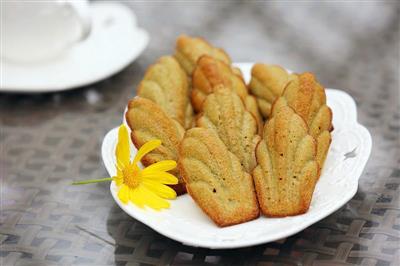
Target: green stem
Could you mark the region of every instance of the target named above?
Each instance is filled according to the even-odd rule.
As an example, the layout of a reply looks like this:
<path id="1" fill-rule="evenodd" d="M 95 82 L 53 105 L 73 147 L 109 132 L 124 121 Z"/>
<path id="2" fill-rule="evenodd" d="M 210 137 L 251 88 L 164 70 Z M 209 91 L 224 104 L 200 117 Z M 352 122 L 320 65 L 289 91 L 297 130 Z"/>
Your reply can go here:
<path id="1" fill-rule="evenodd" d="M 105 178 L 89 180 L 79 181 L 73 182 L 72 185 L 79 185 L 95 183 L 103 182 L 107 181 L 111 181 L 114 179 L 110 177 L 109 178 Z"/>

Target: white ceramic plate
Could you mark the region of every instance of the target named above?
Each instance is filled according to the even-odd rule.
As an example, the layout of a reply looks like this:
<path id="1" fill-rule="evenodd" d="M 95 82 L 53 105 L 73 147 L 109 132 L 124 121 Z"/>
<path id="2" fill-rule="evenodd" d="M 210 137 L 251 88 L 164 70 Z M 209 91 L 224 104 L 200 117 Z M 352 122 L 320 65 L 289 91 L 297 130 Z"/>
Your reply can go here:
<path id="1" fill-rule="evenodd" d="M 136 17 L 130 9 L 122 4 L 107 2 L 103 3 L 91 3 L 90 7 L 92 22 L 92 28 L 88 37 L 83 41 L 76 44 L 62 55 L 51 61 L 39 64 L 17 64 L 1 60 L 1 66 L 2 72 L 0 86 L 0 91 L 33 93 L 59 91 L 84 86 L 106 78 L 120 71 L 132 62 L 143 52 L 149 41 L 149 37 L 146 31 L 136 26 Z"/>
<path id="2" fill-rule="evenodd" d="M 263 216 L 253 221 L 220 229 L 202 212 L 189 195 L 183 195 L 172 201 L 170 209 L 158 212 L 149 209 L 143 210 L 131 204 L 127 205 L 122 204 L 116 196 L 117 192 L 115 184 L 111 183 L 110 189 L 114 199 L 121 208 L 132 217 L 152 228 L 156 231 L 170 238 L 191 246 L 217 249 L 246 247 L 276 240 L 290 236 L 321 220 L 340 208 L 354 196 L 357 190 L 359 178 L 369 157 L 371 149 L 371 137 L 367 129 L 357 122 L 357 115 L 355 102 L 348 94 L 342 91 L 333 89 L 327 89 L 327 101 L 333 112 L 333 120 L 334 130 L 332 134 L 332 142 L 322 174 L 314 192 L 310 208 L 306 214 L 283 218 L 268 218 Z M 106 168 L 111 176 L 115 175 L 115 148 L 117 141 L 117 127 L 105 136 L 102 147 L 102 155 Z M 251 64 L 236 64 L 242 70 L 246 80 L 249 81 Z"/>

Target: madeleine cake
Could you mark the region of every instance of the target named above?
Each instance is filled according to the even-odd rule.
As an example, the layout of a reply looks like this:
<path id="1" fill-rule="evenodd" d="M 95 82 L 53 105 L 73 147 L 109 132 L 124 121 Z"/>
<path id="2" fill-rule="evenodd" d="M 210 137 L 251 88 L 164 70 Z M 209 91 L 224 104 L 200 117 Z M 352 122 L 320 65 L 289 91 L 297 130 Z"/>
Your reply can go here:
<path id="1" fill-rule="evenodd" d="M 217 134 L 229 150 L 238 157 L 240 162 L 246 171 L 250 173 L 255 166 L 256 162 L 255 157 L 255 148 L 260 138 L 257 134 L 257 122 L 251 113 L 246 110 L 243 103 L 237 94 L 231 90 L 223 86 L 218 86 L 213 93 L 207 96 L 203 106 L 203 112 L 196 122 L 197 126 L 209 129 Z"/>
<path id="2" fill-rule="evenodd" d="M 256 148 L 257 165 L 253 172 L 253 176 L 259 204 L 262 211 L 265 215 L 275 217 L 281 217 L 295 215 L 304 213 L 308 210 L 316 183 L 319 177 L 320 170 L 316 158 L 316 144 L 315 140 L 308 132 L 308 127 L 302 118 L 293 111 L 293 109 L 287 106 L 283 106 L 274 115 L 264 127 L 263 135 L 263 139 Z"/>
<path id="3" fill-rule="evenodd" d="M 325 89 L 318 83 L 313 74 L 309 73 L 304 73 L 295 75 L 294 75 L 291 82 L 287 86 L 284 91 L 282 96 L 276 102 L 273 107 L 273 112 L 277 111 L 283 106 L 287 105 L 293 108 L 306 122 L 309 128 L 309 132 L 317 140 L 317 160 L 321 168 L 322 168 L 328 152 L 331 141 L 331 136 L 330 132 L 333 128 L 332 123 L 332 111 L 326 104 L 326 98 Z"/>
<path id="4" fill-rule="evenodd" d="M 217 135 L 213 131 L 203 128 L 193 128 L 187 131 L 180 147 L 179 166 L 180 173 L 186 184 L 187 191 L 204 212 L 219 226 L 226 226 L 241 223 L 255 219 L 259 216 L 259 211 L 255 192 L 251 175 L 244 171 L 235 155 L 228 151 L 225 145 Z"/>
<path id="5" fill-rule="evenodd" d="M 215 87 L 219 85 L 222 85 L 236 92 L 243 101 L 244 101 L 248 94 L 246 86 L 242 77 L 234 73 L 231 66 L 219 60 L 208 55 L 202 55 L 199 59 L 193 73 L 192 78 L 192 95 L 191 99 L 194 110 L 198 112 L 202 109 L 202 105 L 207 95 L 213 92 Z"/>
<path id="6" fill-rule="evenodd" d="M 162 142 L 161 146 L 146 155 L 142 158 L 142 162 L 145 166 L 164 160 L 173 160 L 178 161 L 178 149 L 185 131 L 181 124 L 166 115 L 166 114 L 157 104 L 150 100 L 140 97 L 136 97 L 129 102 L 126 114 L 126 121 L 131 130 L 131 137 L 132 141 L 138 150 L 144 143 L 154 139 L 158 139 Z M 172 186 L 178 194 L 184 193 L 185 189 L 181 179 L 178 174 L 178 170 L 175 169 L 170 172 L 178 177 L 179 183 L 178 185 Z"/>
<path id="7" fill-rule="evenodd" d="M 286 85 L 289 81 L 291 79 L 291 75 L 283 68 L 279 66 L 273 65 L 269 65 L 257 63 L 253 67 L 251 71 L 251 80 L 249 86 L 250 91 L 257 99 L 258 104 L 260 112 L 264 118 L 268 118 L 270 115 L 271 109 L 274 102 L 282 93 Z"/>
<path id="8" fill-rule="evenodd" d="M 208 55 L 213 57 L 224 62 L 229 65 L 231 64 L 231 60 L 227 53 L 222 49 L 214 47 L 202 38 L 191 37 L 184 35 L 182 35 L 177 38 L 176 47 L 176 51 L 175 56 L 178 61 L 189 76 L 191 76 L 198 60 L 202 55 Z"/>
<path id="9" fill-rule="evenodd" d="M 180 123 L 185 128 L 190 127 L 193 115 L 189 97 L 189 87 L 187 75 L 173 56 L 163 56 L 153 65 L 147 70 L 145 75 L 138 88 L 138 96 L 149 99 L 158 105 L 169 117 L 174 119 Z"/>

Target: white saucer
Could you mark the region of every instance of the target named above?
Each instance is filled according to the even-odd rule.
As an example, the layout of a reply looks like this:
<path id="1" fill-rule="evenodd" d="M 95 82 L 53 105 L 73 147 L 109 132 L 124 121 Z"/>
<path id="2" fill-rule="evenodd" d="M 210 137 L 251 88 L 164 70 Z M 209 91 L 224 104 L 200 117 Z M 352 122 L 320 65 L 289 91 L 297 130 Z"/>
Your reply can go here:
<path id="1" fill-rule="evenodd" d="M 90 35 L 83 41 L 76 44 L 64 54 L 53 61 L 37 64 L 17 64 L 1 60 L 1 76 L 0 91 L 33 93 L 58 91 L 70 89 L 87 85 L 104 79 L 120 71 L 132 62 L 141 54 L 148 44 L 149 37 L 146 31 L 136 26 L 136 18 L 132 11 L 127 7 L 121 4 L 113 3 L 91 3 L 92 29 Z"/>
<path id="2" fill-rule="evenodd" d="M 372 143 L 370 134 L 366 128 L 357 122 L 357 111 L 355 102 L 351 96 L 341 90 L 326 89 L 327 103 L 332 108 L 334 130 L 332 134 L 332 143 L 320 178 L 314 192 L 310 208 L 306 214 L 291 217 L 279 218 L 270 218 L 262 216 L 252 221 L 237 225 L 221 228 L 215 225 L 199 208 L 189 195 L 179 196 L 176 200 L 172 200 L 170 209 L 157 212 L 147 208 L 141 209 L 130 203 L 126 205 L 122 203 L 117 196 L 117 189 L 115 183 L 111 183 L 110 188 L 113 198 L 123 211 L 135 219 L 152 228 L 161 234 L 190 246 L 216 249 L 245 247 L 270 242 L 290 236 L 321 220 L 337 210 L 352 198 L 357 191 L 359 178 L 370 155 Z M 104 164 L 110 176 L 114 176 L 116 172 L 115 163 L 115 149 L 118 138 L 118 127 L 108 132 L 103 141 L 102 148 L 102 156 Z M 249 79 L 252 63 L 236 64 L 242 71 L 247 83 Z M 136 154 L 137 150 L 131 146 L 131 153 L 132 157 Z"/>

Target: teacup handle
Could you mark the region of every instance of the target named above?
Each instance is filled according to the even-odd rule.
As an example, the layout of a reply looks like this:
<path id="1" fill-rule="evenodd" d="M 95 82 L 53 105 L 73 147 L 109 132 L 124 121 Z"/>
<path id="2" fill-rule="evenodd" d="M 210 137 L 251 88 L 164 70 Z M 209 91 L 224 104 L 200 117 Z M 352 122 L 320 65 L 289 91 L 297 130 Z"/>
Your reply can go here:
<path id="1" fill-rule="evenodd" d="M 65 1 L 64 4 L 73 10 L 75 15 L 76 15 L 81 27 L 81 34 L 79 40 L 83 40 L 84 39 L 89 35 L 91 28 L 91 22 L 90 11 L 88 1 L 82 0 L 78 1 Z"/>

